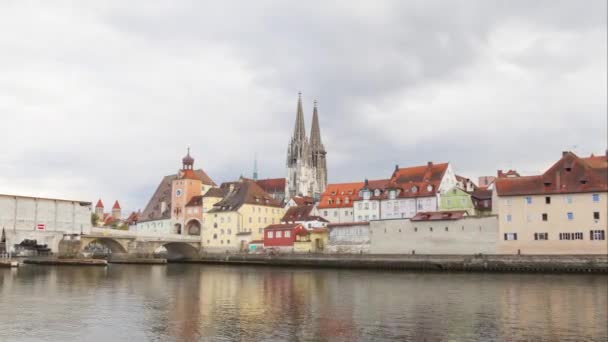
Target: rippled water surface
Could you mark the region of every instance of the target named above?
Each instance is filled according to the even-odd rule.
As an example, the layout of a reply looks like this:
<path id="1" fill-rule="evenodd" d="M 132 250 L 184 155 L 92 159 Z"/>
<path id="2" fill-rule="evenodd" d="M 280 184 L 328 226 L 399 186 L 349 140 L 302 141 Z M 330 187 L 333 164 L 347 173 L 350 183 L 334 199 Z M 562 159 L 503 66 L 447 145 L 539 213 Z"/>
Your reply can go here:
<path id="1" fill-rule="evenodd" d="M 173 264 L 165 266 L 111 265 L 106 268 L 90 267 L 52 267 L 27 265 L 17 269 L 0 269 L 0 341 L 256 341 L 263 340 L 286 341 L 555 341 L 608 341 L 608 275 L 475 274 L 457 273 L 421 273 L 192 265 Z"/>

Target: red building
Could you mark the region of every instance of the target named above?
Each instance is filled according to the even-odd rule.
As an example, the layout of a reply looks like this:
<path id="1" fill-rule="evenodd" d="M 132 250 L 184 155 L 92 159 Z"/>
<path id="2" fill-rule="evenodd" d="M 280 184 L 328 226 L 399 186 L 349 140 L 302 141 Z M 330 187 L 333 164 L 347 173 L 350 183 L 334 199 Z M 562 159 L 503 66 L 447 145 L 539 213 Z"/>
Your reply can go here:
<path id="1" fill-rule="evenodd" d="M 294 241 L 296 240 L 296 236 L 299 231 L 307 231 L 302 224 L 292 223 L 290 224 L 276 224 L 270 225 L 264 229 L 264 248 L 288 249 L 292 249 L 294 245 Z"/>

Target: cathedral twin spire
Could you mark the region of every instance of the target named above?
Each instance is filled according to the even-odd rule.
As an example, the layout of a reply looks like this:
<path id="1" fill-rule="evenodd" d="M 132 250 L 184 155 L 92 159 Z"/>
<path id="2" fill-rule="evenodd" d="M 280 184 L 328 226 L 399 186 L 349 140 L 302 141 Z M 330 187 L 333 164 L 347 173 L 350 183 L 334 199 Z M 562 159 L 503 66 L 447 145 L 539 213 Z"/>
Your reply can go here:
<path id="1" fill-rule="evenodd" d="M 325 158 L 326 154 L 321 138 L 319 120 L 318 115 L 317 102 L 314 102 L 313 116 L 310 141 L 306 135 L 302 102 L 301 93 L 299 93 L 297 106 L 296 119 L 294 130 L 288 149 L 287 157 L 288 177 L 286 193 L 288 197 L 297 195 L 314 196 L 319 196 L 325 188 L 327 181 L 327 174 Z"/>

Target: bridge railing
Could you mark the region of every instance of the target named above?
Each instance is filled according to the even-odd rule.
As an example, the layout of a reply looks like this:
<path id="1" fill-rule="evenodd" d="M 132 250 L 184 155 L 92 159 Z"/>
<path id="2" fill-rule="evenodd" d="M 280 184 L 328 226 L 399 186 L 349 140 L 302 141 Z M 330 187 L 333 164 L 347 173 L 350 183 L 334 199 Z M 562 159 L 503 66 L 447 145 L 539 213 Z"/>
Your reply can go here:
<path id="1" fill-rule="evenodd" d="M 175 234 L 149 234 L 151 233 L 143 234 L 132 231 L 128 231 L 108 228 L 103 228 L 95 227 L 91 229 L 91 235 L 99 236 L 116 237 L 124 237 L 149 240 L 172 241 L 196 242 L 200 242 L 200 236 L 195 236 Z"/>

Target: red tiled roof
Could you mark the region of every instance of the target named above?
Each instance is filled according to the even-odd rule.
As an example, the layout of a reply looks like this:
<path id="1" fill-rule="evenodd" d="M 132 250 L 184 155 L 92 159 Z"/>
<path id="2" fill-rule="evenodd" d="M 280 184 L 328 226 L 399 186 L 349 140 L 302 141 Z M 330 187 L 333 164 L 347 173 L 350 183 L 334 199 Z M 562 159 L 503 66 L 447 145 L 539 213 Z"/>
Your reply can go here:
<path id="1" fill-rule="evenodd" d="M 455 211 L 449 211 L 427 212 L 418 212 L 415 216 L 411 218 L 411 221 L 433 221 L 456 220 L 461 219 L 466 216 L 467 216 L 467 212 L 464 210 L 459 210 Z"/>
<path id="2" fill-rule="evenodd" d="M 274 207 L 281 207 L 281 204 L 253 181 L 242 177 L 240 181 L 234 182 L 229 182 L 221 184 L 221 189 L 225 192 L 225 196 L 218 202 L 217 202 L 209 212 L 226 211 L 236 211 L 244 204 L 249 204 Z"/>
<path id="3" fill-rule="evenodd" d="M 260 179 L 255 181 L 257 185 L 261 187 L 265 192 L 272 193 L 283 192 L 285 191 L 286 183 L 286 179 L 284 178 L 276 178 L 272 179 Z"/>
<path id="4" fill-rule="evenodd" d="M 604 192 L 608 191 L 608 158 L 604 156 L 598 157 L 580 158 L 571 152 L 564 152 L 561 159 L 541 175 L 510 178 L 497 178 L 495 185 L 498 196 L 510 196 L 544 194 L 574 193 L 595 192 Z"/>
<path id="5" fill-rule="evenodd" d="M 113 209 L 121 209 L 121 208 L 118 201 L 116 200 L 112 208 Z"/>
<path id="6" fill-rule="evenodd" d="M 304 227 L 300 224 L 292 223 L 284 223 L 282 224 L 272 224 L 264 228 L 264 230 L 275 230 L 290 229 L 294 229 L 298 227 Z"/>
<path id="7" fill-rule="evenodd" d="M 367 180 L 364 182 L 364 186 L 360 189 L 363 190 L 367 190 L 371 191 L 370 199 L 379 199 L 383 198 L 383 196 L 385 188 L 390 181 L 390 179 L 381 179 L 379 180 Z M 380 192 L 378 196 L 375 195 L 376 190 L 380 190 Z M 362 198 L 358 198 L 357 200 L 362 200 Z"/>
<path id="8" fill-rule="evenodd" d="M 290 198 L 299 206 L 302 205 L 313 204 L 314 202 L 313 198 L 309 196 L 294 196 Z"/>
<path id="9" fill-rule="evenodd" d="M 327 208 L 336 208 L 353 207 L 353 201 L 358 199 L 358 191 L 364 186 L 364 182 L 356 182 L 353 183 L 328 184 L 325 190 L 321 196 L 318 208 L 322 209 Z"/>
<path id="10" fill-rule="evenodd" d="M 129 224 L 134 224 L 138 222 L 139 220 L 139 218 L 140 212 L 132 212 L 129 216 L 125 221 Z"/>
<path id="11" fill-rule="evenodd" d="M 202 180 L 199 176 L 194 170 L 190 169 L 182 170 L 182 171 L 180 175 L 180 179 L 186 179 L 197 180 L 202 181 Z"/>
<path id="12" fill-rule="evenodd" d="M 101 200 L 102 199 L 99 199 L 95 207 L 96 208 L 104 208 L 104 206 Z"/>
<path id="13" fill-rule="evenodd" d="M 294 206 L 289 208 L 281 220 L 283 222 L 306 221 L 310 214 L 315 207 L 312 205 L 300 205 Z"/>
<path id="14" fill-rule="evenodd" d="M 481 200 L 490 199 L 492 198 L 492 190 L 488 190 L 487 188 L 477 188 L 476 190 L 471 193 L 471 197 L 477 199 Z"/>
<path id="15" fill-rule="evenodd" d="M 394 172 L 389 182 L 386 186 L 386 189 L 393 189 L 398 190 L 397 198 L 424 197 L 434 196 L 437 193 L 442 180 L 449 165 L 448 163 L 435 164 L 430 161 L 427 165 L 404 168 L 397 168 Z M 388 197 L 388 192 L 385 192 L 384 198 Z"/>

